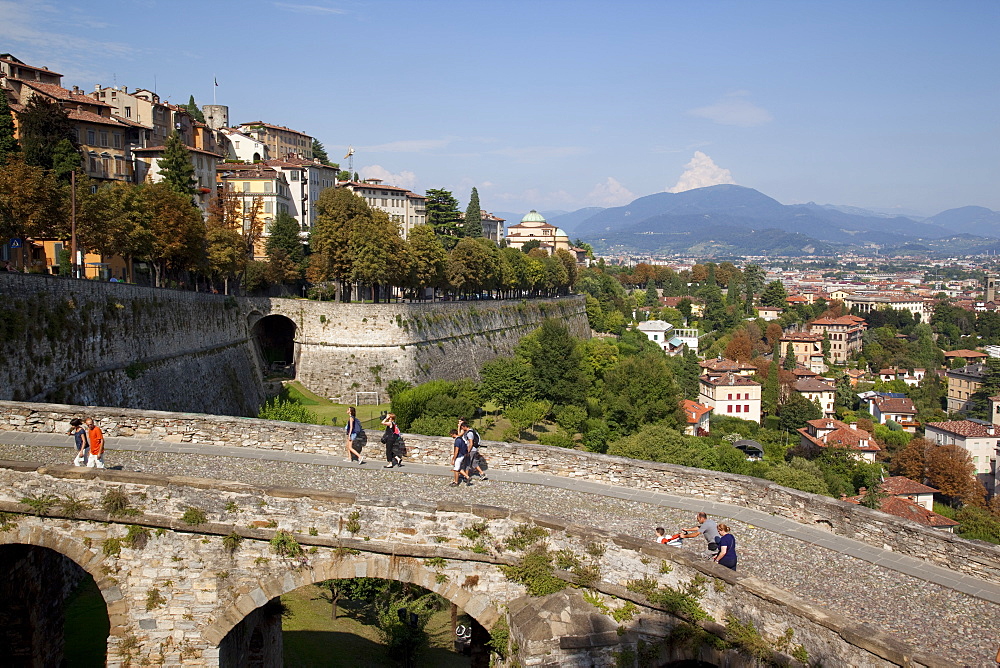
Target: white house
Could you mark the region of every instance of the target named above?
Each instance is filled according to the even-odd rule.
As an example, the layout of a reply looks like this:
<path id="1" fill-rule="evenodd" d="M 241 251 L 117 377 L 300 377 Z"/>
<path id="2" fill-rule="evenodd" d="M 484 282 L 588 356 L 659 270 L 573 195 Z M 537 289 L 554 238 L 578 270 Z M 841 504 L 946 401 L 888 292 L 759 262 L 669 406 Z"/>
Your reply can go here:
<path id="1" fill-rule="evenodd" d="M 746 377 L 730 373 L 719 375 L 704 375 L 699 378 L 699 403 L 713 409 L 715 415 L 724 415 L 761 423 L 761 385 Z"/>
<path id="2" fill-rule="evenodd" d="M 672 332 L 673 325 L 662 320 L 651 320 L 638 323 L 636 327 L 637 330 L 645 334 L 649 340 L 655 343 L 664 351 L 668 351 L 670 338 L 673 338 Z"/>
<path id="3" fill-rule="evenodd" d="M 270 152 L 267 144 L 249 135 L 230 128 L 222 128 L 218 131 L 220 136 L 224 141 L 228 159 L 235 160 L 241 160 L 248 163 L 266 161 L 270 159 Z"/>
<path id="4" fill-rule="evenodd" d="M 710 434 L 710 420 L 711 408 L 690 400 L 684 399 L 681 403 L 686 419 L 687 425 L 685 429 L 686 434 L 694 436 L 701 436 Z"/>
<path id="5" fill-rule="evenodd" d="M 903 397 L 884 396 L 877 393 L 867 400 L 868 409 L 878 423 L 883 424 L 891 420 L 901 425 L 906 432 L 915 433 L 917 424 L 916 419 L 917 411 L 911 399 Z"/>
<path id="6" fill-rule="evenodd" d="M 876 454 L 880 449 L 869 433 L 854 426 L 831 418 L 808 421 L 806 427 L 798 429 L 801 437 L 801 445 L 806 448 L 816 448 L 821 449 L 831 447 L 847 448 L 856 458 L 869 462 L 874 462 Z"/>
<path id="7" fill-rule="evenodd" d="M 926 439 L 937 445 L 957 445 L 970 453 L 977 477 L 991 494 L 994 490 L 996 482 L 995 465 L 999 441 L 997 428 L 993 424 L 975 420 L 962 420 L 960 421 L 931 422 L 924 425 Z"/>
<path id="8" fill-rule="evenodd" d="M 822 410 L 824 417 L 833 417 L 835 413 L 834 403 L 835 405 L 836 388 L 832 385 L 816 378 L 803 378 L 794 382 L 793 387 L 794 391 L 798 393 L 811 402 L 817 402 Z"/>

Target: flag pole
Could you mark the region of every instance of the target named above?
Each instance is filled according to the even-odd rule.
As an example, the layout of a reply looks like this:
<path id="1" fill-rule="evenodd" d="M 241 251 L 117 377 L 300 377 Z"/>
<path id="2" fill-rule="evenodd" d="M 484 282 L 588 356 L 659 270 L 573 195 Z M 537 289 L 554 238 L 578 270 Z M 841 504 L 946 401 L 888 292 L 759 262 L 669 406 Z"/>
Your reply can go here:
<path id="1" fill-rule="evenodd" d="M 216 89 L 218 86 L 217 79 L 216 75 L 213 74 L 213 106 L 216 105 Z"/>

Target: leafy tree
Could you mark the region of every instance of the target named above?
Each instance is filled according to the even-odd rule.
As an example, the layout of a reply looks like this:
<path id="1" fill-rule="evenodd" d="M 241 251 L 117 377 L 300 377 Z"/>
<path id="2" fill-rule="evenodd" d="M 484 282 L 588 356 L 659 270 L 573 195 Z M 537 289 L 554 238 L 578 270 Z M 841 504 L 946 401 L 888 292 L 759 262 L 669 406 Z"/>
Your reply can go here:
<path id="1" fill-rule="evenodd" d="M 310 246 L 312 252 L 318 258 L 316 262 L 310 262 L 310 280 L 319 281 L 334 280 L 338 289 L 338 298 L 342 301 L 350 301 L 350 282 L 352 274 L 354 255 L 351 245 L 352 230 L 358 221 L 371 217 L 372 213 L 366 201 L 346 188 L 328 188 L 321 191 L 316 203 L 317 217 L 316 224 L 311 233 Z"/>
<path id="2" fill-rule="evenodd" d="M 183 107 L 191 116 L 195 120 L 201 123 L 205 123 L 206 121 L 203 112 L 198 106 L 192 93 L 189 98 L 189 101 Z"/>
<path id="3" fill-rule="evenodd" d="M 331 619 L 337 619 L 338 613 L 338 603 L 341 599 L 359 601 L 372 601 L 382 594 L 386 583 L 383 579 L 362 577 L 360 578 L 338 579 L 330 579 L 319 582 L 318 586 L 329 592 L 331 607 Z"/>
<path id="4" fill-rule="evenodd" d="M 751 359 L 753 352 L 753 346 L 749 336 L 745 329 L 739 329 L 732 337 L 726 348 L 724 355 L 728 359 L 744 362 Z"/>
<path id="5" fill-rule="evenodd" d="M 327 152 L 323 144 L 317 139 L 313 138 L 311 148 L 313 157 L 319 160 L 323 165 L 332 166 Z"/>
<path id="6" fill-rule="evenodd" d="M 792 432 L 805 426 L 808 421 L 822 418 L 822 411 L 813 403 L 797 392 L 793 392 L 786 402 L 777 409 L 777 413 L 780 419 L 780 430 Z"/>
<path id="7" fill-rule="evenodd" d="M 760 299 L 760 305 L 768 307 L 783 307 L 787 305 L 787 299 L 788 295 L 781 281 L 776 280 L 767 284 L 762 293 Z"/>
<path id="8" fill-rule="evenodd" d="M 269 257 L 276 252 L 283 251 L 285 257 L 291 262 L 297 266 L 301 264 L 306 256 L 300 235 L 300 224 L 288 213 L 282 210 L 275 217 L 270 226 L 269 235 L 265 243 L 265 250 Z"/>
<path id="9" fill-rule="evenodd" d="M 1000 394 L 1000 359 L 991 357 L 985 360 L 984 376 L 980 387 L 971 397 L 971 406 L 967 413 L 972 417 L 987 420 L 991 420 L 989 397 Z"/>
<path id="10" fill-rule="evenodd" d="M 71 182 L 71 172 L 76 171 L 80 171 L 82 167 L 82 157 L 80 152 L 75 148 L 70 140 L 66 139 L 62 139 L 55 146 L 52 157 L 53 166 L 52 170 L 54 175 L 58 179 L 63 182 Z"/>
<path id="11" fill-rule="evenodd" d="M 479 197 L 476 187 L 472 187 L 469 204 L 466 210 L 463 222 L 463 232 L 465 237 L 482 237 L 483 233 L 481 211 Z"/>
<path id="12" fill-rule="evenodd" d="M 975 476 L 976 468 L 968 451 L 957 445 L 943 445 L 929 448 L 925 451 L 925 462 L 928 484 L 936 488 L 944 495 L 961 504 L 982 507 L 985 501 L 985 490 L 982 484 Z"/>
<path id="13" fill-rule="evenodd" d="M 511 405 L 504 411 L 504 416 L 511 422 L 511 429 L 503 435 L 506 440 L 519 440 L 521 433 L 527 430 L 533 430 L 535 425 L 543 419 L 548 412 L 551 404 L 544 401 L 524 401 Z"/>
<path id="14" fill-rule="evenodd" d="M 659 303 L 659 297 L 658 292 L 655 286 L 651 284 L 645 292 L 643 303 L 644 307 L 656 307 Z"/>
<path id="15" fill-rule="evenodd" d="M 461 235 L 458 202 L 451 192 L 443 189 L 430 189 L 426 191 L 427 198 L 426 205 L 427 223 L 439 236 L 446 249 L 452 249 Z"/>
<path id="16" fill-rule="evenodd" d="M 683 398 L 691 400 L 697 400 L 699 393 L 699 378 L 701 374 L 701 368 L 698 362 L 697 354 L 688 347 L 679 359 L 675 357 L 678 362 L 675 372 L 675 376 Z"/>
<path id="17" fill-rule="evenodd" d="M 541 244 L 541 241 L 537 239 L 532 239 L 521 245 L 520 251 L 525 254 L 529 254 L 533 250 L 540 248 Z"/>
<path id="18" fill-rule="evenodd" d="M 558 426 L 571 436 L 583 430 L 588 417 L 586 409 L 578 406 L 559 406 L 554 412 L 555 420 Z"/>
<path id="19" fill-rule="evenodd" d="M 485 363 L 480 370 L 481 381 L 479 387 L 481 402 L 493 401 L 504 409 L 513 404 L 533 398 L 534 386 L 530 368 L 524 361 L 508 357 L 499 357 Z"/>
<path id="20" fill-rule="evenodd" d="M 551 319 L 545 319 L 537 330 L 522 339 L 517 348 L 517 355 L 530 365 L 536 395 L 555 404 L 582 404 L 587 388 L 587 381 L 581 366 L 582 354 L 579 341 L 572 336 L 564 323 Z"/>
<path id="21" fill-rule="evenodd" d="M 626 433 L 636 432 L 644 424 L 663 422 L 667 426 L 676 428 L 680 424 L 679 407 L 680 393 L 666 359 L 660 351 L 622 359 L 604 374 L 603 402 L 608 420 Z"/>
<path id="22" fill-rule="evenodd" d="M 53 221 L 60 219 L 60 195 L 58 186 L 53 176 L 41 167 L 27 164 L 19 157 L 10 157 L 6 165 L 0 168 L 0 238 L 27 237 L 52 238 Z"/>
<path id="23" fill-rule="evenodd" d="M 681 313 L 686 321 L 684 322 L 689 322 L 692 314 L 692 310 L 693 304 L 691 299 L 685 297 L 678 302 L 677 308 Z"/>
<path id="24" fill-rule="evenodd" d="M 68 140 L 75 150 L 77 146 L 72 124 L 67 114 L 56 101 L 46 99 L 40 95 L 33 95 L 24 106 L 24 110 L 18 113 L 19 140 L 25 164 L 50 169 L 54 166 L 53 159 L 57 145 L 64 140 Z"/>
<path id="25" fill-rule="evenodd" d="M 753 295 L 761 292 L 764 288 L 766 280 L 766 273 L 760 265 L 754 264 L 747 264 L 743 271 L 743 280 L 747 290 L 748 296 L 752 298 Z"/>
<path id="26" fill-rule="evenodd" d="M 149 259 L 153 266 L 157 287 L 163 287 L 167 272 L 177 273 L 197 268 L 203 260 L 205 226 L 199 210 L 192 203 L 190 197 L 176 192 L 165 182 L 147 185 L 147 200 L 151 216 L 151 246 Z"/>
<path id="27" fill-rule="evenodd" d="M 578 277 L 578 267 L 575 255 L 564 249 L 558 249 L 552 256 L 562 264 L 565 273 L 564 294 L 568 293 L 568 289 L 574 286 Z"/>
<path id="28" fill-rule="evenodd" d="M 166 139 L 163 155 L 158 162 L 158 168 L 163 181 L 173 192 L 189 196 L 195 194 L 195 167 L 191 160 L 190 152 L 184 144 L 178 131 L 174 130 Z"/>
<path id="29" fill-rule="evenodd" d="M 418 291 L 422 299 L 426 288 L 442 288 L 446 285 L 447 252 L 432 228 L 426 225 L 418 225 L 411 230 L 405 243 L 408 271 L 408 279 L 407 284 Z"/>
<path id="30" fill-rule="evenodd" d="M 609 443 L 606 454 L 637 459 L 701 468 L 715 468 L 717 464 L 717 454 L 705 439 L 684 436 L 681 432 L 662 424 L 646 424 L 637 432 Z"/>
<path id="31" fill-rule="evenodd" d="M 387 213 L 379 209 L 373 209 L 368 216 L 359 217 L 351 229 L 350 242 L 354 255 L 351 274 L 352 280 L 362 285 L 372 286 L 374 302 L 380 302 L 380 286 L 401 283 L 402 278 L 407 272 L 405 256 L 403 252 L 404 245 L 399 233 L 398 223 L 394 222 Z"/>
<path id="32" fill-rule="evenodd" d="M 4 165 L 10 157 L 20 153 L 20 147 L 14 136 L 15 132 L 15 128 L 13 116 L 5 89 L 0 89 L 0 168 Z"/>
<path id="33" fill-rule="evenodd" d="M 135 185 L 123 182 L 116 182 L 98 189 L 96 193 L 91 194 L 88 179 L 78 179 L 78 208 L 77 227 L 78 241 L 82 246 L 108 256 L 118 255 L 124 258 L 130 275 L 133 257 L 151 257 L 153 240 L 151 211 L 149 207 L 146 184 Z"/>

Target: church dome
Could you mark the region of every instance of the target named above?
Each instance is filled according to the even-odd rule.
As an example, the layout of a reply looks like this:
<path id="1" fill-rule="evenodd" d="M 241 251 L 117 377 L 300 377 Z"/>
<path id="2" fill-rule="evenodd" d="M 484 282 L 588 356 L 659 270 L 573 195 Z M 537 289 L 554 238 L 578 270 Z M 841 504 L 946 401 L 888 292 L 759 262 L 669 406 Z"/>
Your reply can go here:
<path id="1" fill-rule="evenodd" d="M 545 223 L 546 221 L 544 217 L 535 210 L 531 210 L 529 213 L 524 216 L 521 220 L 522 223 L 528 222 Z"/>

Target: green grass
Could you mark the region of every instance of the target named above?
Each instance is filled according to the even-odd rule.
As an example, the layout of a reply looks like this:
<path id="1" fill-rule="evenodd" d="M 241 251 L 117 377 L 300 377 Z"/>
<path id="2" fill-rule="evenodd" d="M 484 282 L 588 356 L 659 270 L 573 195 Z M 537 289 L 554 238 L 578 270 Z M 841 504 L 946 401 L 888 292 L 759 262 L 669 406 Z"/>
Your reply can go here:
<path id="1" fill-rule="evenodd" d="M 106 665 L 106 642 L 110 629 L 110 625 L 105 602 L 93 578 L 86 575 L 76 589 L 71 593 L 66 602 L 64 635 L 65 639 L 64 664 L 68 668 L 87 668 Z"/>
<path id="2" fill-rule="evenodd" d="M 308 409 L 322 419 L 323 424 L 330 424 L 345 425 L 347 405 L 333 402 L 327 399 L 317 395 L 306 388 L 298 381 L 292 381 L 285 384 L 282 394 L 284 398 L 299 402 Z M 356 406 L 357 417 L 367 424 L 369 420 L 379 417 L 383 411 L 388 411 L 391 406 L 387 403 L 375 405 L 366 405 Z"/>
<path id="3" fill-rule="evenodd" d="M 364 603 L 340 601 L 338 620 L 331 620 L 331 605 L 323 595 L 324 590 L 311 584 L 282 596 L 282 601 L 292 613 L 283 620 L 284 665 L 289 668 L 372 668 L 393 665 L 385 654 L 375 629 L 362 623 Z M 456 668 L 470 666 L 469 658 L 452 651 L 453 638 L 450 623 L 450 611 L 446 609 L 435 613 L 427 627 L 432 646 L 416 662 L 417 668 Z"/>

